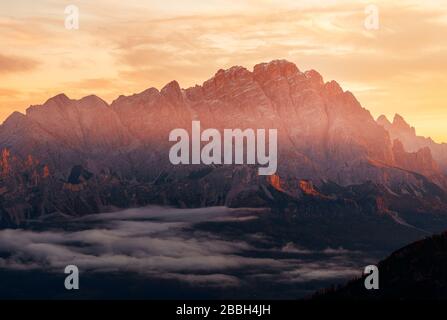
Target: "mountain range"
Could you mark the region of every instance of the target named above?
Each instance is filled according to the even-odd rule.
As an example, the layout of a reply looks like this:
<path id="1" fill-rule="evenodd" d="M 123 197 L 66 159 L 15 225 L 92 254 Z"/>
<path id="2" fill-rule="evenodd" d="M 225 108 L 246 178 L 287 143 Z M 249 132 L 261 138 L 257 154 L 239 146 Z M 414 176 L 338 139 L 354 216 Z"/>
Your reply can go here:
<path id="1" fill-rule="evenodd" d="M 392 123 L 382 116 L 375 120 L 369 111 L 363 108 L 351 92 L 344 91 L 336 81 L 325 82 L 316 70 L 302 71 L 293 63 L 282 59 L 256 65 L 251 71 L 239 66 L 219 71 L 203 84 L 184 89 L 174 80 L 159 90 L 153 87 L 137 94 L 119 97 L 110 104 L 93 95 L 76 100 L 61 94 L 51 98 L 41 105 L 30 106 L 25 113 L 13 112 L 0 127 L 0 226 L 15 226 L 23 224 L 29 220 L 55 214 L 66 215 L 81 215 L 121 208 L 157 204 L 187 207 L 222 205 L 233 207 L 271 207 L 280 212 L 317 211 L 314 205 L 331 207 L 334 202 L 350 210 L 390 217 L 396 224 L 424 232 L 443 226 L 439 221 L 447 221 L 447 146 L 417 135 L 401 116 L 396 115 Z M 190 129 L 192 120 L 200 120 L 202 128 L 278 129 L 278 170 L 274 176 L 257 176 L 257 168 L 252 165 L 192 165 L 174 166 L 169 161 L 169 132 L 176 128 Z"/>

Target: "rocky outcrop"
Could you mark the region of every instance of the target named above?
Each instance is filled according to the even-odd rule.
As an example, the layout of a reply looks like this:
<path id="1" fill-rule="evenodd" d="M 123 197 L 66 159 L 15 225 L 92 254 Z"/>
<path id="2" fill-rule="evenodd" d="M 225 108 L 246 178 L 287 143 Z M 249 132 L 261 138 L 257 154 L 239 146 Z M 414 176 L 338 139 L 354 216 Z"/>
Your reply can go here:
<path id="1" fill-rule="evenodd" d="M 402 116 L 396 114 L 392 123 L 383 115 L 377 119 L 377 123 L 388 131 L 392 140 L 398 139 L 402 144 L 405 150 L 405 151 L 413 153 L 425 148 L 429 149 L 434 159 L 444 173 L 447 173 L 447 144 L 443 143 L 440 144 L 435 142 L 430 138 L 423 137 L 416 134 L 416 129 L 407 123 Z"/>
<path id="2" fill-rule="evenodd" d="M 426 147 L 420 149 L 416 152 L 410 153 L 405 151 L 404 147 L 401 141 L 396 139 L 393 144 L 393 152 L 395 159 L 396 164 L 400 167 L 408 170 L 421 173 L 428 177 L 440 174 L 439 168 L 437 164 L 432 157 L 430 149 Z"/>

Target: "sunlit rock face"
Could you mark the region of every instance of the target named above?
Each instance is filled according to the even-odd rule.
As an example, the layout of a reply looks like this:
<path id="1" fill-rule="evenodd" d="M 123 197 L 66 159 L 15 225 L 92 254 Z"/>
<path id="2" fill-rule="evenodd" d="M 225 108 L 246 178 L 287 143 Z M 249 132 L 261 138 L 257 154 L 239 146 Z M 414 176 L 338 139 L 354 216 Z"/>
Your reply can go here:
<path id="1" fill-rule="evenodd" d="M 402 185 L 411 185 L 413 191 L 429 182 L 442 189 L 447 188 L 445 177 L 442 173 L 443 148 L 424 138 L 416 137 L 414 130 L 399 116 L 391 123 L 383 117 L 375 121 L 368 110 L 364 109 L 350 91 L 345 91 L 334 81 L 326 82 L 316 70 L 302 71 L 293 63 L 282 59 L 256 65 L 252 71 L 239 66 L 217 71 L 215 75 L 201 85 L 184 89 L 174 80 L 159 90 L 152 88 L 130 96 L 120 96 L 109 105 L 99 97 L 90 96 L 74 101 L 61 93 L 41 105 L 28 107 L 26 114 L 14 113 L 0 127 L 0 150 L 8 150 L 2 161 L 0 191 L 8 204 L 17 211 L 15 201 L 31 207 L 27 215 L 37 215 L 43 212 L 60 211 L 76 212 L 82 209 L 73 209 L 74 203 L 81 198 L 84 213 L 104 209 L 110 205 L 124 206 L 141 205 L 153 202 L 180 206 L 243 205 L 263 206 L 272 202 L 279 193 L 292 197 L 320 194 L 316 189 L 330 182 L 342 186 L 374 182 L 396 192 L 402 190 Z M 174 166 L 169 161 L 169 131 L 178 128 L 190 129 L 193 120 L 200 121 L 202 129 L 278 129 L 278 169 L 274 178 L 259 177 L 254 166 L 221 165 L 207 166 L 202 165 Z M 30 189 L 28 177 L 23 177 L 22 164 L 30 154 L 38 162 L 39 182 L 37 189 L 45 190 L 32 205 L 25 195 L 35 192 Z M 79 166 L 94 175 L 80 185 L 67 182 L 74 166 Z M 46 197 L 44 192 L 51 192 L 51 197 Z"/>
<path id="2" fill-rule="evenodd" d="M 416 129 L 408 124 L 402 116 L 396 114 L 392 123 L 383 115 L 377 119 L 377 123 L 387 130 L 389 132 L 391 139 L 398 139 L 402 144 L 404 148 L 407 152 L 417 152 L 422 149 L 427 148 L 430 150 L 431 154 L 443 172 L 447 174 L 447 144 L 443 143 L 439 144 L 435 142 L 430 138 L 423 137 L 416 134 Z"/>

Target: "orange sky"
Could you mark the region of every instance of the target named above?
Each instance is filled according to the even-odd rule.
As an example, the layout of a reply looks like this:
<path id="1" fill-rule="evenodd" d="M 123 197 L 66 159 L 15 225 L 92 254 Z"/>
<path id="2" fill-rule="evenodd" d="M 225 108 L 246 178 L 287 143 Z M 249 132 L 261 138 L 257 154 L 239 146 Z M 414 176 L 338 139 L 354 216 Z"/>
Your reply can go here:
<path id="1" fill-rule="evenodd" d="M 0 2 L 0 122 L 15 110 L 23 111 L 31 104 L 39 104 L 62 91 L 74 99 L 94 93 L 110 102 L 121 94 L 132 94 L 153 86 L 159 88 L 171 80 L 177 79 L 183 88 L 200 83 L 212 76 L 218 69 L 240 64 L 250 69 L 257 63 L 284 58 L 296 63 L 300 70 L 317 69 L 326 80 L 336 79 L 345 90 L 352 91 L 364 107 L 370 110 L 374 116 L 384 113 L 391 118 L 396 113 L 403 115 L 417 130 L 418 134 L 432 137 L 437 141 L 447 141 L 447 0 L 431 1 L 379 1 L 329 0 L 325 1 L 269 0 L 165 0 L 161 1 L 113 0 L 78 1 L 44 0 L 17 0 Z M 67 30 L 64 26 L 64 9 L 67 4 L 77 5 L 80 10 L 80 30 Z M 364 28 L 365 6 L 373 2 L 379 10 L 379 30 L 368 30 Z"/>

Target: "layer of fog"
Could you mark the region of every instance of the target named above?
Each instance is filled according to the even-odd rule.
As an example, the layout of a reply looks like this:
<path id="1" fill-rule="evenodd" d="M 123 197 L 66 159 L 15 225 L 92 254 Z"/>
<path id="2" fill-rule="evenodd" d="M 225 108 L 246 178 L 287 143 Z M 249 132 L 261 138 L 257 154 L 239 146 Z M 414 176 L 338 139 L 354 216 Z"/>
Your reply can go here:
<path id="1" fill-rule="evenodd" d="M 223 207 L 192 209 L 178 209 L 159 207 L 147 207 L 116 212 L 91 215 L 71 220 L 65 223 L 82 226 L 74 230 L 59 228 L 52 228 L 46 231 L 11 229 L 0 230 L 0 268 L 23 270 L 32 270 L 39 269 L 60 272 L 68 265 L 74 264 L 83 272 L 134 272 L 145 276 L 166 279 L 175 279 L 202 286 L 238 286 L 244 281 L 255 281 L 259 279 L 277 282 L 303 282 L 315 280 L 327 280 L 357 276 L 362 272 L 348 257 L 357 254 L 340 248 L 328 248 L 320 253 L 325 259 L 312 260 L 306 257 L 316 252 L 301 248 L 295 244 L 289 243 L 280 247 L 268 249 L 253 245 L 253 241 L 245 241 L 226 238 L 222 235 L 196 230 L 193 225 L 200 222 L 244 221 L 258 218 L 256 210 L 234 210 Z M 263 234 L 254 235 L 262 241 Z"/>

